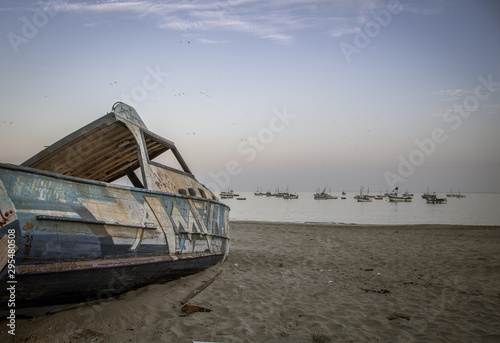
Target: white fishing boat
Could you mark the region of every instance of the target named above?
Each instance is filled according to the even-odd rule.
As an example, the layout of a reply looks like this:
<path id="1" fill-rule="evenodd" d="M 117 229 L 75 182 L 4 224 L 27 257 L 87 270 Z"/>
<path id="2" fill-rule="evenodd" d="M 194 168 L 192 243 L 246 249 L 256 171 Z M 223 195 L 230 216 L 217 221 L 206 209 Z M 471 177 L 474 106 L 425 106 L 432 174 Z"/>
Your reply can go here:
<path id="1" fill-rule="evenodd" d="M 361 187 L 360 190 L 360 194 L 355 197 L 356 198 L 358 202 L 372 202 L 373 197 L 366 195 L 368 194 L 363 194 L 363 187 Z"/>
<path id="2" fill-rule="evenodd" d="M 388 197 L 390 202 L 410 202 L 412 201 L 412 197 L 406 196 L 401 196 L 389 194 Z"/>
<path id="3" fill-rule="evenodd" d="M 397 187 L 390 193 L 386 193 L 386 195 L 388 198 L 390 202 L 411 202 L 412 200 L 412 196 L 408 195 L 408 192 L 407 192 L 401 196 L 398 195 L 398 192 L 399 188 Z"/>

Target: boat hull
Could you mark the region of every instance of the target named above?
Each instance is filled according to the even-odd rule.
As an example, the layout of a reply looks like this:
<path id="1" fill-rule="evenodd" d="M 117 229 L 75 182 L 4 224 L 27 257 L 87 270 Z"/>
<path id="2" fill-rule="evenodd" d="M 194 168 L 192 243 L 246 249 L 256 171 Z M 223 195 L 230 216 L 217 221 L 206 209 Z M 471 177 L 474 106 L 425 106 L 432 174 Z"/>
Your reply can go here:
<path id="1" fill-rule="evenodd" d="M 0 243 L 16 250 L 13 260 L 2 260 L 0 267 L 0 312 L 7 311 L 12 297 L 8 287 L 15 283 L 15 309 L 98 300 L 154 283 L 162 283 L 203 270 L 226 259 L 229 247 L 228 228 L 229 207 L 215 200 L 129 187 L 111 185 L 107 183 L 75 178 L 29 168 L 9 165 L 0 165 Z M 15 273 L 9 273 L 9 269 L 15 268 Z"/>
<path id="2" fill-rule="evenodd" d="M 426 199 L 426 202 L 429 204 L 445 204 L 447 203 L 447 199 L 445 198 L 436 198 L 430 197 Z"/>
<path id="3" fill-rule="evenodd" d="M 202 271 L 224 260 L 224 255 L 206 255 L 174 260 L 152 261 L 148 263 L 134 263 L 133 258 L 118 266 L 112 266 L 79 270 L 70 268 L 65 271 L 58 271 L 43 273 L 17 274 L 15 287 L 16 291 L 15 303 L 18 314 L 23 314 L 22 309 L 30 309 L 36 307 L 40 307 L 91 302 L 114 297 L 128 291 L 136 289 L 152 284 L 164 283 L 170 281 Z M 7 305 L 3 302 L 0 311 L 1 315 L 7 314 Z M 11 285 L 2 281 L 2 289 L 6 289 Z"/>
<path id="4" fill-rule="evenodd" d="M 403 197 L 393 196 L 389 195 L 388 197 L 390 202 L 411 202 L 412 200 L 412 198 L 410 197 Z"/>

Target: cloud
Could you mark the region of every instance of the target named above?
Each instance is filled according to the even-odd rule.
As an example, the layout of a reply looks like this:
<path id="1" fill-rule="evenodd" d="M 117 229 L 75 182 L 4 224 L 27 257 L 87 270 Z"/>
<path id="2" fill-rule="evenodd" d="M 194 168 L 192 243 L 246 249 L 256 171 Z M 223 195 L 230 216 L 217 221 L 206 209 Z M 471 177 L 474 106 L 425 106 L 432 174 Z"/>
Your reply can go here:
<path id="1" fill-rule="evenodd" d="M 146 1 L 129 1 L 119 2 L 115 1 L 94 3 L 90 2 L 77 2 L 57 1 L 52 3 L 59 12 L 85 12 L 108 13 L 114 12 L 115 13 L 131 13 L 142 14 L 147 12 L 148 8 L 154 4 Z"/>
<path id="2" fill-rule="evenodd" d="M 337 15 L 328 19 L 328 27 L 326 34 L 334 38 L 338 38 L 347 35 L 355 34 L 363 29 L 364 25 L 371 21 L 376 22 L 382 18 L 390 23 L 394 16 L 404 13 L 421 16 L 435 15 L 442 12 L 445 6 L 443 0 L 423 0 L 413 3 L 402 1 L 396 1 L 374 0 L 368 1 L 356 0 L 350 1 L 333 1 L 336 5 L 331 13 L 335 13 Z"/>
<path id="3" fill-rule="evenodd" d="M 231 42 L 228 40 L 216 40 L 204 38 L 198 38 L 197 40 L 202 43 L 205 44 L 223 44 Z"/>
<path id="4" fill-rule="evenodd" d="M 488 114 L 495 115 L 496 115 L 500 114 L 500 104 L 486 104 L 488 105 L 483 105 L 482 108 L 486 110 Z"/>
<path id="5" fill-rule="evenodd" d="M 170 30 L 195 32 L 201 34 L 208 32 L 233 32 L 242 33 L 281 44 L 290 44 L 294 42 L 296 31 L 312 28 L 323 28 L 324 34 L 336 38 L 357 32 L 368 21 L 373 20 L 371 13 L 388 7 L 387 0 L 372 0 L 368 2 L 364 0 L 220 0 L 205 1 L 197 0 L 188 1 L 184 0 L 165 2 L 158 0 L 135 0 L 123 1 L 113 0 L 107 1 L 101 0 L 87 1 L 50 0 L 45 2 L 59 12 L 114 15 L 151 20 L 161 29 Z M 436 12 L 440 5 L 428 5 L 430 0 L 422 0 L 425 4 L 415 3 L 408 7 L 412 12 L 424 15 Z M 90 20 L 86 26 L 98 25 L 97 20 Z M 408 3 L 400 3 L 407 7 Z"/>
<path id="6" fill-rule="evenodd" d="M 452 107 L 445 107 L 443 108 L 439 108 L 435 110 L 434 111 L 431 115 L 434 117 L 443 117 L 448 116 L 455 111 L 454 110 Z"/>
<path id="7" fill-rule="evenodd" d="M 455 102 L 462 98 L 463 97 L 469 94 L 473 94 L 474 92 L 473 90 L 457 89 L 448 89 L 444 90 L 440 90 L 432 94 L 444 97 L 440 100 L 442 101 L 447 102 Z"/>
<path id="8" fill-rule="evenodd" d="M 327 34 L 332 37 L 337 38 L 348 34 L 352 34 L 360 31 L 361 30 L 357 27 L 344 28 L 340 27 L 328 31 Z"/>
<path id="9" fill-rule="evenodd" d="M 261 37 L 267 39 L 280 43 L 281 44 L 288 44 L 292 43 L 293 39 L 291 36 L 283 34 L 268 34 L 270 35 L 265 35 Z"/>
<path id="10" fill-rule="evenodd" d="M 84 23 L 83 26 L 89 28 L 94 28 L 98 26 L 99 26 L 99 24 L 94 22 L 90 22 L 88 23 Z"/>

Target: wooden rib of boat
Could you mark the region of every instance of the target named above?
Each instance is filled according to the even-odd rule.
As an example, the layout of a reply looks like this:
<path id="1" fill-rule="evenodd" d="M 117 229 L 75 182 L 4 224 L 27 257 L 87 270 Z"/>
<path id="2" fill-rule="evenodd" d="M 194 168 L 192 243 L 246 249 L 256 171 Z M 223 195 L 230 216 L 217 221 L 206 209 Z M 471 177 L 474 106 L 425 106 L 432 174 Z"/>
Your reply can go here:
<path id="1" fill-rule="evenodd" d="M 0 164 L 0 250 L 13 252 L 8 259 L 0 258 L 0 312 L 4 313 L 11 306 L 8 285 L 15 280 L 15 309 L 89 301 L 112 296 L 153 283 L 162 283 L 203 270 L 226 259 L 228 252 L 228 231 L 229 207 L 219 201 L 209 189 L 197 181 L 174 144 L 148 130 L 135 110 L 126 104 L 116 102 L 111 112 L 55 143 L 20 165 Z M 172 154 L 178 164 L 174 167 L 161 163 L 163 154 Z M 129 185 L 115 184 L 126 177 Z"/>

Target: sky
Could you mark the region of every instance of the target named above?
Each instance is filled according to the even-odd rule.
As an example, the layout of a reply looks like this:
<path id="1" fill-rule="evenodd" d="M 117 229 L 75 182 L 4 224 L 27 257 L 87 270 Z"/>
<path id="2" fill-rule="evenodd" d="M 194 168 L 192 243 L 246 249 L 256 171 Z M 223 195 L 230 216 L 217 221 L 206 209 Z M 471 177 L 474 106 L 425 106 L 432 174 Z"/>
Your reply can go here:
<path id="1" fill-rule="evenodd" d="M 198 180 L 216 191 L 230 188 L 241 191 L 288 189 L 292 192 L 312 192 L 324 186 L 333 191 L 358 191 L 362 185 L 374 192 L 398 189 L 419 192 L 500 192 L 500 1 L 440 0 L 401 1 L 319 0 L 160 1 L 156 0 L 114 1 L 37 1 L 3 0 L 0 5 L 0 145 L 0 162 L 20 164 L 50 144 L 109 112 L 116 101 L 122 101 L 134 107 L 150 130 L 174 142 Z"/>

